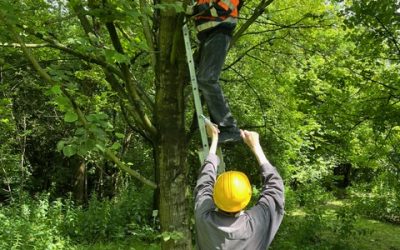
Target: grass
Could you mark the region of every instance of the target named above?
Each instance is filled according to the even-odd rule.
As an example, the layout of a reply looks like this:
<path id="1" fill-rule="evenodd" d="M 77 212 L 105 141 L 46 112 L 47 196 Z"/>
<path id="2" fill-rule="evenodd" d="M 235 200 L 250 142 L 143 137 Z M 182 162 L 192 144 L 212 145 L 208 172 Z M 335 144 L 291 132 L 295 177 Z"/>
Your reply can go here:
<path id="1" fill-rule="evenodd" d="M 354 217 L 350 216 L 349 218 L 355 218 L 355 224 L 345 224 L 351 227 L 347 229 L 351 235 L 340 235 L 337 230 L 342 230 L 337 226 L 344 226 L 337 220 L 341 220 L 337 216 L 337 212 L 347 207 L 352 202 L 349 200 L 333 200 L 325 204 L 320 205 L 315 209 L 321 213 L 323 222 L 327 225 L 320 227 L 316 224 L 308 224 L 306 217 L 308 215 L 306 210 L 299 208 L 288 212 L 286 216 L 287 223 L 283 223 L 283 227 L 293 227 L 291 228 L 282 228 L 278 233 L 276 241 L 273 245 L 273 249 L 285 250 L 302 249 L 312 250 L 327 249 L 386 250 L 400 250 L 400 225 L 393 224 L 365 218 L 358 215 Z M 358 212 L 350 209 L 349 211 L 357 213 Z M 314 222 L 318 223 L 318 220 Z"/>
<path id="2" fill-rule="evenodd" d="M 355 249 L 372 250 L 400 250 L 400 225 L 396 225 L 389 223 L 369 219 L 361 217 L 357 219 L 355 224 L 355 228 L 366 232 L 367 233 L 349 241 L 349 242 Z M 327 203 L 325 207 L 327 210 L 327 214 L 331 214 L 337 209 L 344 206 L 348 202 L 345 200 L 335 200 Z"/>
<path id="3" fill-rule="evenodd" d="M 385 223 L 378 221 L 361 218 L 356 221 L 356 228 L 367 231 L 366 235 L 361 235 L 349 240 L 349 245 L 351 249 L 374 250 L 400 250 L 400 226 L 389 224 L 391 223 Z M 78 250 L 149 250 L 159 250 L 160 246 L 155 243 L 151 244 L 134 240 L 128 240 L 120 242 L 99 243 L 92 245 L 82 245 L 77 247 Z M 318 250 L 318 247 L 314 248 Z"/>
<path id="4" fill-rule="evenodd" d="M 356 228 L 367 230 L 369 233 L 366 235 L 357 239 L 350 241 L 351 245 L 357 249 L 370 250 L 377 250 L 375 249 L 384 250 L 400 250 L 400 226 L 369 219 L 362 218 L 356 221 Z"/>
<path id="5" fill-rule="evenodd" d="M 340 248 L 343 249 L 378 250 L 400 250 L 400 225 L 396 225 L 379 221 L 358 217 L 355 224 L 355 228 L 356 230 L 364 233 L 356 235 L 345 241 L 348 247 Z M 128 238 L 123 241 L 119 242 L 98 243 L 93 245 L 80 245 L 75 249 L 84 250 L 126 250 L 159 250 L 160 248 L 159 244 L 142 242 L 132 238 Z M 345 200 L 334 200 L 320 207 L 325 211 L 323 217 L 331 220 L 335 220 L 335 211 L 349 203 Z M 329 242 L 336 242 L 335 235 L 328 230 L 327 232 L 321 232 L 320 239 Z M 287 216 L 302 218 L 307 215 L 303 210 L 299 209 L 290 212 Z M 281 247 L 275 249 L 293 249 L 296 243 L 288 243 L 289 248 Z M 293 240 L 290 235 L 286 235 L 280 240 L 289 241 Z M 308 245 L 306 249 L 320 249 L 318 245 Z M 325 249 L 336 249 L 334 246 Z"/>
<path id="6" fill-rule="evenodd" d="M 101 243 L 97 243 L 93 245 L 81 245 L 77 246 L 76 250 L 160 250 L 160 246 L 158 244 L 154 243 L 149 244 L 149 243 L 139 241 L 135 239 L 126 239 L 125 241 L 115 242 Z"/>

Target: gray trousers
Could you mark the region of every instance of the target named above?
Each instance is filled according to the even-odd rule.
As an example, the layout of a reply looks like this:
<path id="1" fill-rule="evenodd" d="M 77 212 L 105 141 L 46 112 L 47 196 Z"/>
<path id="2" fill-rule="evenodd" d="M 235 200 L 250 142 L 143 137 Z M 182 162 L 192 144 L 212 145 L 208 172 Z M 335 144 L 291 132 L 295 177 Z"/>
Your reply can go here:
<path id="1" fill-rule="evenodd" d="M 229 128 L 236 127 L 236 122 L 231 113 L 227 102 L 226 101 L 222 90 L 219 81 L 220 74 L 228 51 L 231 40 L 232 39 L 230 35 L 220 32 L 214 32 L 202 41 L 200 47 L 200 55 L 197 72 L 197 77 L 199 88 L 203 96 L 209 112 L 212 121 L 217 124 L 221 128 Z"/>

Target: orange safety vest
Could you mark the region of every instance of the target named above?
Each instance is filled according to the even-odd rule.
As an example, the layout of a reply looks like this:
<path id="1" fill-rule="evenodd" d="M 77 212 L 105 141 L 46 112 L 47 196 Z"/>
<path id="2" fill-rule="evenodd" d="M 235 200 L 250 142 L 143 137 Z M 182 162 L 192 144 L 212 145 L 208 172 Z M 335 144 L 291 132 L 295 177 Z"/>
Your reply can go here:
<path id="1" fill-rule="evenodd" d="M 237 21 L 239 0 L 196 0 L 196 7 L 199 13 L 195 16 L 196 24 L 197 29 L 199 32 L 216 26 L 222 23 L 230 23 L 236 25 Z"/>

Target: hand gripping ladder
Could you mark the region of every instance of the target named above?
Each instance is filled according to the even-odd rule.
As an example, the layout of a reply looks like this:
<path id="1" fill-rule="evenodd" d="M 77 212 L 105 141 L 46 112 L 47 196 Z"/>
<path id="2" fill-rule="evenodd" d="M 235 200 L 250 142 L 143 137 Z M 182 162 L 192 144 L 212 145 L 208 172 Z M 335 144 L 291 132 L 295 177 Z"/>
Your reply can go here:
<path id="1" fill-rule="evenodd" d="M 202 151 L 198 151 L 201 164 L 203 164 L 206 157 L 207 157 L 209 150 L 209 146 L 205 127 L 205 123 L 199 91 L 198 86 L 196 75 L 195 66 L 193 58 L 192 50 L 191 46 L 189 28 L 188 30 L 186 19 L 182 28 L 186 53 L 186 56 L 189 68 L 192 91 L 194 99 L 195 109 L 197 117 L 198 125 L 201 135 Z M 225 165 L 220 147 L 218 147 L 217 153 L 220 159 L 220 164 L 218 168 L 218 173 L 225 172 Z"/>

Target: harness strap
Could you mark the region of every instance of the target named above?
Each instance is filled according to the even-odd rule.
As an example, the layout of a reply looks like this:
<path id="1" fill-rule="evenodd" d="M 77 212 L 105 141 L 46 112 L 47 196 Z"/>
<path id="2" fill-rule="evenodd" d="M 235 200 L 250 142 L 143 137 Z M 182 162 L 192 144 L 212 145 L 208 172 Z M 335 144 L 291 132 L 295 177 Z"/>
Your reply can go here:
<path id="1" fill-rule="evenodd" d="M 230 23 L 235 24 L 237 23 L 237 19 L 232 17 L 229 17 L 221 21 L 215 21 L 211 20 L 202 24 L 197 25 L 197 27 L 196 27 L 199 32 L 216 26 L 222 23 Z"/>
<path id="2" fill-rule="evenodd" d="M 211 7 L 210 10 L 211 16 L 215 17 L 219 17 L 218 16 L 217 10 L 213 7 Z"/>
<path id="3" fill-rule="evenodd" d="M 232 11 L 237 7 L 229 0 L 220 0 L 219 3 L 223 3 L 225 5 Z"/>

